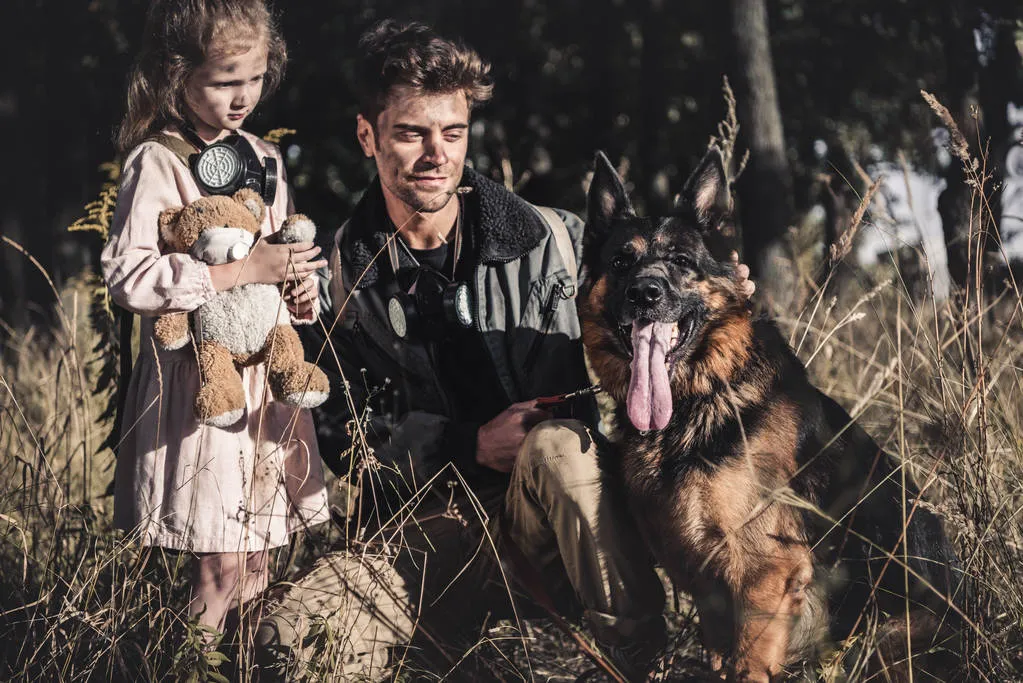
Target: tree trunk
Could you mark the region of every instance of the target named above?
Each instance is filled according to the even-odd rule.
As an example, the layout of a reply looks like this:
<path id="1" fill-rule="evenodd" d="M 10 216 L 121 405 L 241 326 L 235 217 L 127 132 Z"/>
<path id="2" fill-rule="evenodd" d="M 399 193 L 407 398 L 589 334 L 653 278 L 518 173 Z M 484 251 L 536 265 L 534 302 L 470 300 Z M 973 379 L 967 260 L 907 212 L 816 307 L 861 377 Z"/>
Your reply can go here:
<path id="1" fill-rule="evenodd" d="M 946 105 L 966 138 L 972 145 L 978 138 L 979 132 L 971 115 L 971 108 L 977 105 L 977 58 L 972 29 L 971 11 L 958 3 L 947 14 L 945 24 L 945 46 L 948 101 Z M 970 205 L 971 190 L 966 181 L 960 160 L 953 158 L 945 173 L 946 188 L 939 197 L 938 208 L 941 217 L 951 279 L 962 289 L 972 280 L 968 249 L 971 226 Z"/>
<path id="2" fill-rule="evenodd" d="M 792 219 L 792 179 L 787 157 L 770 47 L 767 14 L 764 0 L 730 0 L 732 31 L 735 42 L 735 64 L 740 137 L 750 151 L 749 164 L 738 182 L 739 217 L 743 232 L 744 257 L 758 281 L 758 289 L 768 295 L 775 305 L 784 306 L 790 303 L 795 289 L 785 236 Z"/>

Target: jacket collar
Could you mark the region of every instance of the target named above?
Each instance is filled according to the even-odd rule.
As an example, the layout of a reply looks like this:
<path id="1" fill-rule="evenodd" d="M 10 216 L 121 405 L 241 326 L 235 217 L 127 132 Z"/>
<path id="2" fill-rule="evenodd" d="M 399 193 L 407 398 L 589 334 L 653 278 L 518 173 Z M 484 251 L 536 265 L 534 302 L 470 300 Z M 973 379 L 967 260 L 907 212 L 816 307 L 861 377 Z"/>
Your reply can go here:
<path id="1" fill-rule="evenodd" d="M 478 265 L 493 265 L 514 261 L 538 246 L 546 234 L 547 228 L 535 210 L 526 202 L 497 183 L 466 167 L 460 185 L 472 189 L 464 198 L 463 209 L 467 215 L 463 217 L 464 224 L 475 232 L 469 244 L 479 245 L 472 255 Z M 393 230 L 393 225 L 387 216 L 379 179 L 374 179 L 354 210 L 345 228 L 345 240 L 348 245 L 348 256 L 355 279 L 364 274 L 356 287 L 362 288 L 376 284 L 380 279 L 393 277 L 386 252 L 385 245 Z M 403 266 L 407 256 L 399 249 L 399 258 Z"/>

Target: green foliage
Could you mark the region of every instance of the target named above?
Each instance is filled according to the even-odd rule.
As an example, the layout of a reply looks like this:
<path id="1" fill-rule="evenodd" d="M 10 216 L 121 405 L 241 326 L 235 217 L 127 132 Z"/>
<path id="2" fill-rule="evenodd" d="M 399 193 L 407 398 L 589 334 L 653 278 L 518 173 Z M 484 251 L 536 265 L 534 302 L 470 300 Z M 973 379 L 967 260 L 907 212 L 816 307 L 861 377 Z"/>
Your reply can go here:
<path id="1" fill-rule="evenodd" d="M 229 662 L 229 657 L 215 648 L 221 641 L 222 634 L 207 626 L 192 621 L 188 623 L 184 641 L 175 653 L 171 670 L 175 680 L 185 683 L 203 683 L 210 681 L 217 683 L 229 683 L 229 679 L 219 671 L 220 667 Z"/>

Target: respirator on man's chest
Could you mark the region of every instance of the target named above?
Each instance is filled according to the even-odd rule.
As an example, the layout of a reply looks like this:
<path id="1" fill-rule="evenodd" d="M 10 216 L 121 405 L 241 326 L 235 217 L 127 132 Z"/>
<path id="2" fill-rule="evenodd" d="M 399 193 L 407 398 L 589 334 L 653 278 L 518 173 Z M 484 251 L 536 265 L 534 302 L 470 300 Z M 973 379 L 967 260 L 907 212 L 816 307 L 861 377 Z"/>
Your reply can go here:
<path id="1" fill-rule="evenodd" d="M 193 131 L 184 128 L 181 133 L 200 151 L 190 157 L 190 168 L 200 189 L 211 195 L 231 195 L 243 188 L 252 189 L 260 195 L 266 205 L 272 205 L 276 194 L 278 173 L 276 160 L 269 157 L 262 164 L 252 145 L 237 132 L 208 145 Z"/>
<path id="2" fill-rule="evenodd" d="M 474 320 L 472 310 L 471 294 L 467 283 L 450 280 L 428 264 L 399 274 L 399 280 L 411 281 L 407 289 L 392 296 L 388 302 L 387 314 L 391 329 L 398 338 L 405 340 L 412 338 L 436 339 L 444 335 L 445 330 L 452 328 L 464 329 L 472 326 Z"/>

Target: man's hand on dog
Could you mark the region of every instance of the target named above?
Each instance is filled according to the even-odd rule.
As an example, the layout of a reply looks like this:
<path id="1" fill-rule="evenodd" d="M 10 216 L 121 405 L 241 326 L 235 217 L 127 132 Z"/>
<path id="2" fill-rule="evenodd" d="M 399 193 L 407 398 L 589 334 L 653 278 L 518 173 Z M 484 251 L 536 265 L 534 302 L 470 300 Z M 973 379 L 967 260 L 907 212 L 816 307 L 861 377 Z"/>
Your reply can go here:
<path id="1" fill-rule="evenodd" d="M 730 258 L 735 268 L 736 276 L 740 292 L 748 299 L 755 293 L 755 282 L 749 279 L 750 273 L 749 267 L 745 264 L 740 263 L 737 251 L 731 251 Z"/>
<path id="2" fill-rule="evenodd" d="M 481 426 L 478 432 L 476 460 L 479 464 L 504 473 L 511 472 L 521 446 L 528 432 L 536 425 L 553 417 L 551 412 L 537 407 L 536 400 L 514 403 L 489 422 Z"/>

